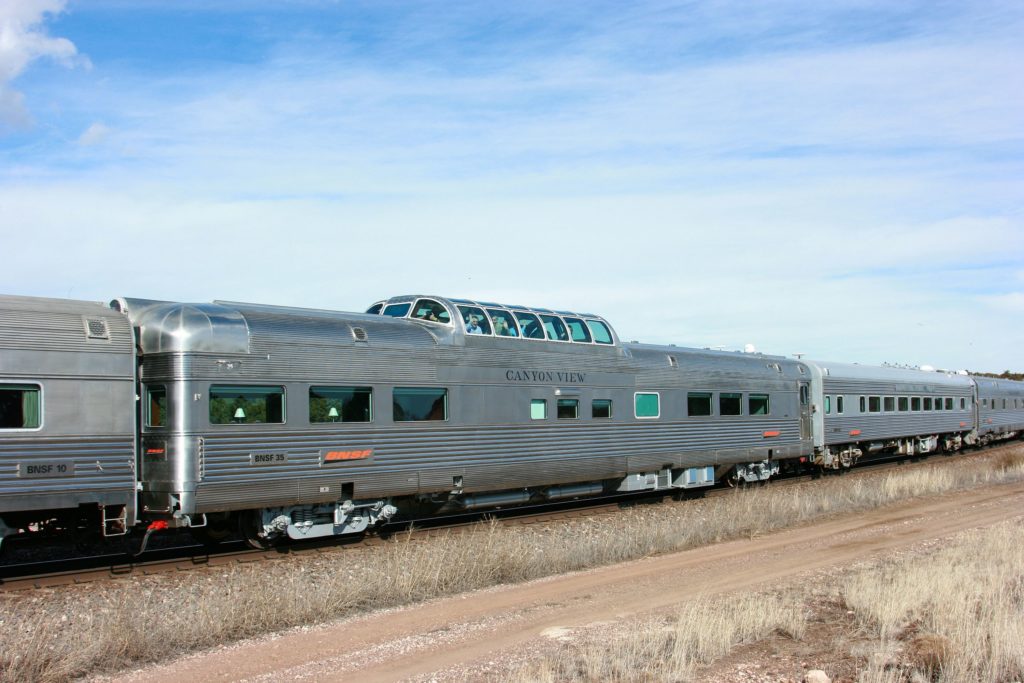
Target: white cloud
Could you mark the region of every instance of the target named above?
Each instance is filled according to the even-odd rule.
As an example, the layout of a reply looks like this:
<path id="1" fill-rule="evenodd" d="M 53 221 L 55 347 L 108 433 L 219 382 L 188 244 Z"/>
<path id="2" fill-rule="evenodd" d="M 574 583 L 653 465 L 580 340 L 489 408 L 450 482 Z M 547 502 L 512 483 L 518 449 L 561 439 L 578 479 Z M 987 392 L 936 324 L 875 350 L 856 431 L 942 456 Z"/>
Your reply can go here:
<path id="1" fill-rule="evenodd" d="M 95 122 L 88 127 L 78 138 L 78 144 L 84 146 L 91 146 L 100 144 L 108 138 L 111 132 L 109 127 L 99 122 Z"/>
<path id="2" fill-rule="evenodd" d="M 23 127 L 31 121 L 21 93 L 11 87 L 12 82 L 21 75 L 32 61 L 42 58 L 51 58 L 67 65 L 73 65 L 78 52 L 73 43 L 65 38 L 55 38 L 47 35 L 43 24 L 47 16 L 62 12 L 65 0 L 7 0 L 0 4 L 0 123 L 13 127 Z"/>

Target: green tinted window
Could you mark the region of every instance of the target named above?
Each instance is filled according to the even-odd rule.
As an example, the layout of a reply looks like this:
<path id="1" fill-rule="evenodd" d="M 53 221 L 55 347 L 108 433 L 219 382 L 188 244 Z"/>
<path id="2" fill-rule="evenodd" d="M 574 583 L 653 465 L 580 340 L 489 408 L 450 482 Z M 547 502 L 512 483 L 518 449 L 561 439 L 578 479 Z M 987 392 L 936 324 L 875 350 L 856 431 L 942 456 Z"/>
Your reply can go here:
<path id="1" fill-rule="evenodd" d="M 309 389 L 309 419 L 311 423 L 354 422 L 371 422 L 371 405 L 372 391 L 371 387 L 338 387 L 314 386 Z"/>
<path id="2" fill-rule="evenodd" d="M 167 392 L 165 386 L 152 386 L 147 388 L 146 417 L 146 425 L 152 427 L 159 427 L 166 426 L 167 412 Z"/>
<path id="3" fill-rule="evenodd" d="M 750 394 L 748 401 L 749 415 L 769 415 L 769 396 L 766 394 Z M 830 400 L 826 396 L 826 412 L 830 412 Z"/>
<path id="4" fill-rule="evenodd" d="M 637 418 L 656 418 L 660 416 L 660 406 L 659 395 L 656 393 L 637 393 L 635 396 L 635 414 Z"/>
<path id="5" fill-rule="evenodd" d="M 546 419 L 546 399 L 532 399 L 530 407 L 531 419 L 536 420 L 542 420 Z"/>
<path id="6" fill-rule="evenodd" d="M 602 321 L 594 320 L 586 320 L 587 324 L 593 336 L 594 341 L 600 344 L 613 344 L 613 340 L 609 329 Z"/>
<path id="7" fill-rule="evenodd" d="M 40 386 L 25 384 L 0 384 L 0 429 L 38 429 L 41 424 Z"/>
<path id="8" fill-rule="evenodd" d="M 579 416 L 579 403 L 578 399 L 557 399 L 557 415 L 558 419 L 577 419 Z"/>
<path id="9" fill-rule="evenodd" d="M 709 392 L 690 392 L 687 396 L 688 416 L 710 416 L 712 413 L 712 394 Z"/>
<path id="10" fill-rule="evenodd" d="M 612 401 L 609 399 L 594 399 L 592 403 L 592 418 L 612 418 Z"/>
<path id="11" fill-rule="evenodd" d="M 284 401 L 284 388 L 279 386 L 255 386 L 211 385 L 209 394 L 210 420 L 211 424 L 242 424 L 281 423 L 285 422 Z"/>
<path id="12" fill-rule="evenodd" d="M 591 342 L 591 335 L 582 319 L 567 317 L 564 320 L 570 331 L 572 341 L 577 342 Z"/>
<path id="13" fill-rule="evenodd" d="M 428 388 L 417 387 L 413 388 L 394 388 L 393 393 L 393 418 L 396 422 L 405 421 L 443 421 L 448 419 L 447 408 L 447 389 L 441 388 Z"/>
<path id="14" fill-rule="evenodd" d="M 909 409 L 909 401 L 908 397 L 900 396 L 902 397 L 898 397 L 897 406 L 898 404 L 898 411 L 903 412 L 907 412 Z"/>
<path id="15" fill-rule="evenodd" d="M 569 333 L 561 319 L 555 316 L 549 315 L 540 315 L 547 334 L 547 338 L 551 340 L 566 341 L 570 341 Z"/>
<path id="16" fill-rule="evenodd" d="M 728 416 L 741 415 L 741 410 L 742 394 L 738 393 L 722 393 L 719 395 L 720 411 L 719 415 Z"/>

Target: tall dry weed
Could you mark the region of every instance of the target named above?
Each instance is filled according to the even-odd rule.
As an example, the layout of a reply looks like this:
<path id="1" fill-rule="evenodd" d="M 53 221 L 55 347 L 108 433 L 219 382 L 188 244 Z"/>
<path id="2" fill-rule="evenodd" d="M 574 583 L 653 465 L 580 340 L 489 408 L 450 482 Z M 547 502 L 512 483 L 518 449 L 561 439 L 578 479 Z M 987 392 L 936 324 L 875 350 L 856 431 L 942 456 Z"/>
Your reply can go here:
<path id="1" fill-rule="evenodd" d="M 611 638 L 601 630 L 581 635 L 583 642 L 564 645 L 554 657 L 528 664 L 509 678 L 518 681 L 557 681 L 561 683 L 608 681 L 619 683 L 646 681 L 690 681 L 699 667 L 721 657 L 738 645 L 755 642 L 778 632 L 799 640 L 806 628 L 806 620 L 800 601 L 793 596 L 763 593 L 712 599 L 702 595 L 683 606 L 672 620 L 620 624 Z"/>
<path id="2" fill-rule="evenodd" d="M 1018 520 L 962 537 L 926 557 L 892 564 L 880 571 L 871 571 L 853 576 L 845 585 L 844 598 L 864 628 L 874 632 L 881 643 L 900 642 L 909 662 L 939 681 L 1011 681 L 1024 679 L 1024 573 L 1024 525 Z M 864 676 L 863 681 L 875 683 L 876 677 Z"/>

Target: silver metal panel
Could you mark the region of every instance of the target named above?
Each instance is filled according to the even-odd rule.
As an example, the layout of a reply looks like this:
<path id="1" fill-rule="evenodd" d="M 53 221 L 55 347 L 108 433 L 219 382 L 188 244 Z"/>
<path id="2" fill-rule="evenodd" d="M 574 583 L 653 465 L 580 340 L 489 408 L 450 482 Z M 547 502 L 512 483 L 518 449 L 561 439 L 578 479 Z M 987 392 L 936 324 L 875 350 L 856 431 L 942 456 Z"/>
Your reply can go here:
<path id="1" fill-rule="evenodd" d="M 24 297 L 0 296 L 0 382 L 32 383 L 41 386 L 41 426 L 37 429 L 0 430 L 0 512 L 78 507 L 84 504 L 124 504 L 129 510 L 129 522 L 134 521 L 135 479 L 135 439 L 134 342 L 128 318 L 98 303 Z M 60 476 L 38 475 L 48 464 L 60 469 Z"/>

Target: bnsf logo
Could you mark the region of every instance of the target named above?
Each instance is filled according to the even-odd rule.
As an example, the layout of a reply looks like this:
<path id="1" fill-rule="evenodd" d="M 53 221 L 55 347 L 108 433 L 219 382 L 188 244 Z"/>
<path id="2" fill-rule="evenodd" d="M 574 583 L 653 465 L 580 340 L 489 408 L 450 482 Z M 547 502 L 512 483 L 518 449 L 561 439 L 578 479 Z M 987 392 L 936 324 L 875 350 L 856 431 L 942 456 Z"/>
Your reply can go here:
<path id="1" fill-rule="evenodd" d="M 365 450 L 335 451 L 328 451 L 324 457 L 325 462 L 338 461 L 365 459 L 370 457 L 373 453 L 373 449 Z"/>

